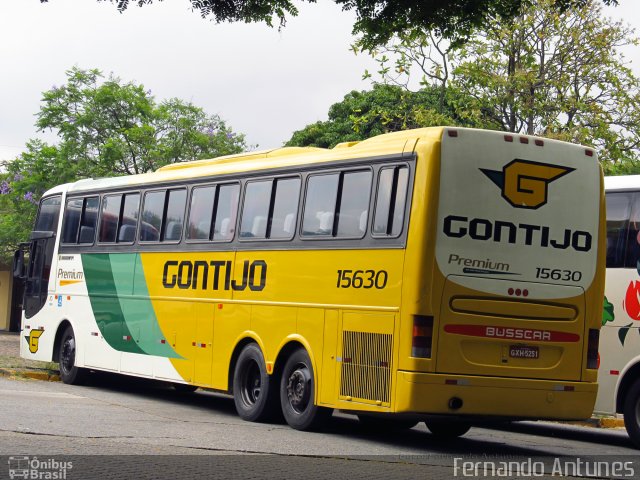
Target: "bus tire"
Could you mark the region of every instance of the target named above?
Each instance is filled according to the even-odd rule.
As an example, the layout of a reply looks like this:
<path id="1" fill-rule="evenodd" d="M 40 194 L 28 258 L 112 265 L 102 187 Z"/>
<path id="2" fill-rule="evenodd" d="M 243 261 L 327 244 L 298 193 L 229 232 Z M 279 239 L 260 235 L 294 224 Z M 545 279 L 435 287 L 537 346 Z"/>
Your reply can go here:
<path id="1" fill-rule="evenodd" d="M 640 448 L 640 380 L 637 380 L 630 388 L 625 397 L 623 411 L 625 427 L 632 442 L 636 448 Z"/>
<path id="2" fill-rule="evenodd" d="M 387 418 L 364 414 L 358 414 L 358 418 L 361 425 L 364 429 L 374 431 L 381 431 L 406 430 L 414 427 L 420 422 L 414 420 L 399 418 L 395 419 L 391 418 Z"/>
<path id="3" fill-rule="evenodd" d="M 425 421 L 426 426 L 432 435 L 440 439 L 453 439 L 462 436 L 470 430 L 471 426 L 470 424 L 463 422 L 434 420 L 432 421 Z"/>
<path id="4" fill-rule="evenodd" d="M 88 371 L 75 365 L 76 355 L 76 342 L 74 332 L 72 327 L 68 325 L 60 338 L 60 342 L 58 352 L 58 360 L 61 380 L 66 384 L 79 385 L 83 384 L 86 380 Z"/>
<path id="5" fill-rule="evenodd" d="M 316 430 L 325 425 L 332 414 L 332 409 L 317 406 L 314 401 L 315 395 L 314 373 L 310 358 L 306 350 L 299 348 L 293 352 L 286 362 L 282 373 L 280 385 L 280 399 L 283 416 L 288 425 L 295 429 L 304 431 L 309 430 Z"/>
<path id="6" fill-rule="evenodd" d="M 258 345 L 250 342 L 241 352 L 238 358 L 234 372 L 233 381 L 233 394 L 235 406 L 238 414 L 243 420 L 254 422 L 262 422 L 273 418 L 273 413 L 277 408 L 277 383 L 267 374 L 264 357 Z"/>

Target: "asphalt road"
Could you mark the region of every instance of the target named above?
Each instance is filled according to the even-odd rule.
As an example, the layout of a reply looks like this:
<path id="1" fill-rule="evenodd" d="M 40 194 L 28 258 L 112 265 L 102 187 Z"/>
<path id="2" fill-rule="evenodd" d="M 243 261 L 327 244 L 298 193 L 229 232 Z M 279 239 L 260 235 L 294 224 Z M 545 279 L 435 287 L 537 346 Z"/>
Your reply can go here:
<path id="1" fill-rule="evenodd" d="M 632 462 L 633 477 L 640 478 L 640 454 L 632 446 L 624 429 L 599 429 L 551 423 L 524 422 L 488 428 L 476 427 L 459 439 L 444 443 L 431 436 L 423 424 L 401 432 L 374 432 L 364 429 L 353 416 L 336 413 L 323 432 L 298 432 L 283 424 L 244 423 L 236 414 L 231 398 L 203 391 L 180 395 L 164 384 L 99 373 L 88 386 L 78 387 L 55 382 L 0 378 L 0 456 L 0 479 L 7 475 L 8 456 L 36 456 L 40 459 L 75 459 L 75 470 L 70 470 L 65 478 L 179 478 L 191 472 L 219 478 L 372 478 L 448 478 L 462 475 L 461 462 L 501 462 L 543 458 L 548 472 L 556 458 L 582 458 L 597 463 Z M 602 473 L 600 477 L 613 478 L 611 471 Z M 532 478 L 525 475 L 515 475 L 506 478 Z M 587 471 L 575 470 L 576 478 Z"/>

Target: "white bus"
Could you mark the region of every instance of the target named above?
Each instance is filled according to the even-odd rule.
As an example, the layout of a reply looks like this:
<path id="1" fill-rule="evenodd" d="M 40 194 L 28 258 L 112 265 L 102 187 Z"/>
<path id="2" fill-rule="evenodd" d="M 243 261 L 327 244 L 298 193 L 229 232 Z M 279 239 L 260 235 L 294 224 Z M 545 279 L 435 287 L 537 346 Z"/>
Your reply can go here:
<path id="1" fill-rule="evenodd" d="M 607 222 L 607 267 L 600 347 L 599 390 L 595 408 L 596 414 L 624 414 L 625 426 L 633 443 L 640 448 L 640 175 L 605 178 Z"/>

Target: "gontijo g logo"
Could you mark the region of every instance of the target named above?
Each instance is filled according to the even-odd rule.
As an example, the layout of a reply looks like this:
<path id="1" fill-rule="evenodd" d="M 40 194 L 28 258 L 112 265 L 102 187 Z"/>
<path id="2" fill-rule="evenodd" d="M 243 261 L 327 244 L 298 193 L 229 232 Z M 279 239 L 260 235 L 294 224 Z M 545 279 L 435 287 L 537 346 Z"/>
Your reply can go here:
<path id="1" fill-rule="evenodd" d="M 489 179 L 501 189 L 503 198 L 515 208 L 536 209 L 546 204 L 548 195 L 548 184 L 576 169 L 520 159 L 516 159 L 503 167 L 502 172 L 488 169 L 480 169 Z"/>

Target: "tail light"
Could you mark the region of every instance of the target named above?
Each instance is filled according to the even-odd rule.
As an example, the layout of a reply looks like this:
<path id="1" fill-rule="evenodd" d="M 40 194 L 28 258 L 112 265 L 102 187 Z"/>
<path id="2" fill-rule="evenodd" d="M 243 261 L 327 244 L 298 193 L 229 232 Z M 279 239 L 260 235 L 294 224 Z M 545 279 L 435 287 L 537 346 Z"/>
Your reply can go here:
<path id="1" fill-rule="evenodd" d="M 598 369 L 599 365 L 599 357 L 598 353 L 599 347 L 599 333 L 600 333 L 598 329 L 589 329 L 588 341 L 587 362 L 587 369 Z"/>
<path id="2" fill-rule="evenodd" d="M 413 317 L 413 326 L 412 349 L 411 357 L 419 358 L 431 358 L 432 346 L 433 316 L 423 316 L 417 315 Z"/>

